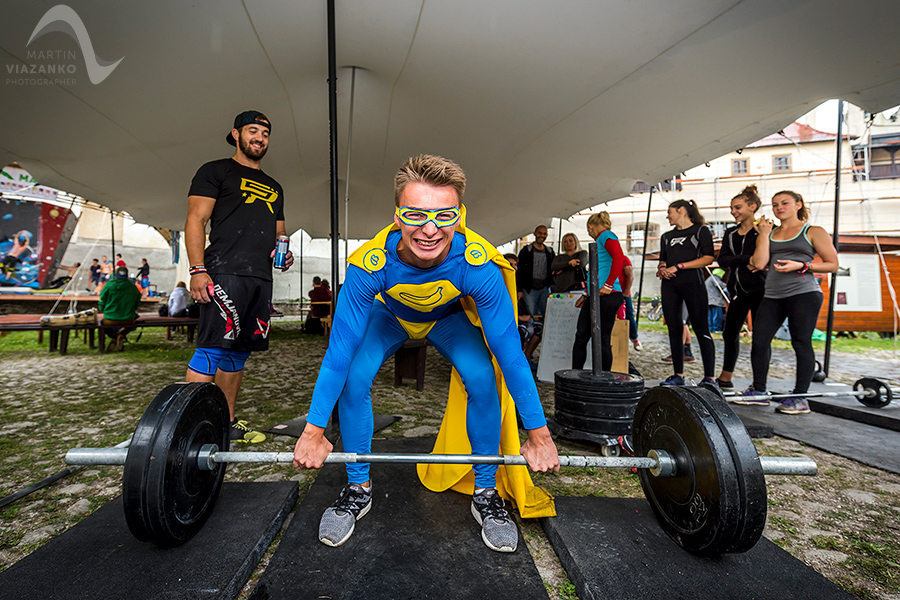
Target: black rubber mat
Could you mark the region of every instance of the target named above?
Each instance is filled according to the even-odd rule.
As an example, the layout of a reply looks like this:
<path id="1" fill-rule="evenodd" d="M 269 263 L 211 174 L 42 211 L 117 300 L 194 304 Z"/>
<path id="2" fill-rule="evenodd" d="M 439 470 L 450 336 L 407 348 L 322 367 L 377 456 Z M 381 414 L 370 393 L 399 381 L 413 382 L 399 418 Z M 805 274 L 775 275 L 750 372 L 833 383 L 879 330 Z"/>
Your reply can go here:
<path id="1" fill-rule="evenodd" d="M 867 407 L 857 400 L 845 397 L 835 397 L 831 398 L 810 398 L 808 402 L 812 411 L 895 431 L 900 431 L 900 398 L 895 398 L 886 406 L 879 408 Z"/>
<path id="2" fill-rule="evenodd" d="M 776 435 L 802 442 L 819 449 L 848 458 L 895 473 L 900 474 L 900 454 L 896 450 L 900 445 L 900 432 L 890 430 L 814 412 L 800 415 L 786 415 L 774 412 L 774 402 L 769 407 L 730 405 L 741 418 L 748 414 L 753 418 L 773 426 Z"/>
<path id="3" fill-rule="evenodd" d="M 264 431 L 276 435 L 285 435 L 299 438 L 303 431 L 306 425 L 306 418 L 303 416 L 276 425 Z M 401 420 L 401 416 L 374 414 L 374 431 L 376 432 L 389 426 L 397 421 Z M 330 440 L 334 440 L 339 434 L 339 429 L 333 428 L 331 423 L 329 423 L 327 436 Z M 330 430 L 334 430 L 333 436 Z"/>
<path id="4" fill-rule="evenodd" d="M 292 482 L 264 483 L 225 483 L 213 512 L 203 529 L 183 546 L 164 549 L 136 540 L 126 527 L 121 498 L 117 497 L 71 528 L 0 574 L 0 595 L 4 598 L 55 600 L 107 600 L 113 598 L 164 598 L 168 600 L 231 600 L 237 596 L 292 509 L 298 497 L 297 484 Z"/>
<path id="5" fill-rule="evenodd" d="M 764 538 L 748 552 L 711 558 L 695 556 L 683 550 L 660 528 L 646 499 L 633 499 L 556 497 L 558 517 L 541 520 L 547 535 L 582 600 L 669 600 L 676 599 L 707 600 L 736 599 L 849 600 L 853 597 L 806 565 Z"/>
<path id="6" fill-rule="evenodd" d="M 516 553 L 497 553 L 486 547 L 480 536 L 480 529 L 470 512 L 471 498 L 455 492 L 434 493 L 421 486 L 413 464 L 377 464 L 372 466 L 373 508 L 358 524 L 353 536 L 342 546 L 333 549 L 317 540 L 318 523 L 323 512 L 338 496 L 346 481 L 343 465 L 325 465 L 299 507 L 251 597 L 256 600 L 319 598 L 341 599 L 462 598 L 469 599 L 484 598 L 547 599 L 547 592 L 521 535 Z M 434 438 L 393 438 L 374 442 L 373 453 L 414 453 L 431 452 Z"/>

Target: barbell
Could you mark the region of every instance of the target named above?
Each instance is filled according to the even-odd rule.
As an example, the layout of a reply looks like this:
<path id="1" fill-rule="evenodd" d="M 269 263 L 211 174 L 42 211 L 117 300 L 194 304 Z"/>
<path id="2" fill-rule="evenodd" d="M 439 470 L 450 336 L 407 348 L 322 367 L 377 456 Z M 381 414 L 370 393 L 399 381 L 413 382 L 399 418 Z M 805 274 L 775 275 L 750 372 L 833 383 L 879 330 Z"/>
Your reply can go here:
<path id="1" fill-rule="evenodd" d="M 638 457 L 560 456 L 560 465 L 578 467 L 637 467 L 642 488 L 662 528 L 687 551 L 705 554 L 747 551 L 758 542 L 765 524 L 767 506 L 764 474 L 816 475 L 817 464 L 807 457 L 759 457 L 750 438 L 737 416 L 715 392 L 701 388 L 659 388 L 648 389 L 636 407 L 633 434 Z M 289 463 L 294 459 L 291 452 L 228 452 L 230 420 L 223 392 L 213 383 L 185 383 L 169 385 L 154 398 L 139 421 L 129 448 L 72 448 L 66 455 L 66 463 L 73 465 L 123 465 L 123 502 L 128 528 L 136 538 L 164 547 L 185 543 L 200 530 L 211 513 L 220 490 L 227 463 Z M 410 463 L 526 465 L 524 458 L 516 455 L 376 454 L 331 453 L 325 462 Z"/>
<path id="2" fill-rule="evenodd" d="M 766 394 L 764 398 L 773 400 L 791 398 L 849 397 L 856 397 L 859 402 L 871 408 L 881 408 L 887 406 L 892 400 L 894 391 L 889 385 L 875 378 L 862 378 L 853 383 L 853 391 L 833 392 L 808 392 L 800 394 Z M 740 393 L 730 392 L 722 392 L 726 398 L 740 397 Z"/>

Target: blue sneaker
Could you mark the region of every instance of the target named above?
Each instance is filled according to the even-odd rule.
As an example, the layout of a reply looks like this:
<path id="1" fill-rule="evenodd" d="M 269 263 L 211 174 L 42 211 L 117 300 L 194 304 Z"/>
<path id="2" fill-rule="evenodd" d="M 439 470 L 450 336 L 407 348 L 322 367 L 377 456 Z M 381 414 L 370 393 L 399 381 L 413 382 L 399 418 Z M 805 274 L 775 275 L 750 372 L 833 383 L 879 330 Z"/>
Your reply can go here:
<path id="1" fill-rule="evenodd" d="M 685 386 L 685 381 L 683 377 L 676 374 L 674 374 L 659 384 L 662 386 Z"/>
<path id="2" fill-rule="evenodd" d="M 715 388 L 719 388 L 717 381 L 717 380 L 711 377 L 705 377 L 701 380 L 700 385 L 704 385 L 704 384 L 712 386 Z"/>
<path id="3" fill-rule="evenodd" d="M 775 411 L 785 414 L 803 414 L 811 412 L 807 400 L 795 397 L 780 400 L 779 406 L 776 406 Z"/>
<path id="4" fill-rule="evenodd" d="M 732 402 L 736 404 L 744 405 L 763 406 L 768 406 L 770 401 L 769 401 L 767 392 L 761 392 L 754 389 L 752 385 L 738 395 L 733 397 Z"/>

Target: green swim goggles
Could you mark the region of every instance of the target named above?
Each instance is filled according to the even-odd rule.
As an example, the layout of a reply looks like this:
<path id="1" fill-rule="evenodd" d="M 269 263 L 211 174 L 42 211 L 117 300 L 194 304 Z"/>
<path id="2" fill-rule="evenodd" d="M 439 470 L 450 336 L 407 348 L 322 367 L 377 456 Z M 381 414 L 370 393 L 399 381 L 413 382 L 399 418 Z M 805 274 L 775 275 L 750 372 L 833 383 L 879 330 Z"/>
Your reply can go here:
<path id="1" fill-rule="evenodd" d="M 409 207 L 397 207 L 395 213 L 403 224 L 410 226 L 420 227 L 426 225 L 429 221 L 435 224 L 436 227 L 440 228 L 452 226 L 458 223 L 460 216 L 460 207 L 443 208 L 431 210 Z"/>

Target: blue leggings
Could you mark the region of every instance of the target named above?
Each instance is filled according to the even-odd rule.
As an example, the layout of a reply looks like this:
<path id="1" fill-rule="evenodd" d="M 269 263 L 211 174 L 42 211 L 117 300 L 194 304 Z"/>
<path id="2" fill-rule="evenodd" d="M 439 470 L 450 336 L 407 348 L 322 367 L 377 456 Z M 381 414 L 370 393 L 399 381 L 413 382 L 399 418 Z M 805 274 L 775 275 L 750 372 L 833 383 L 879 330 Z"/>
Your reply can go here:
<path id="1" fill-rule="evenodd" d="M 426 336 L 444 358 L 451 362 L 459 373 L 468 393 L 466 422 L 469 441 L 474 455 L 490 455 L 499 453 L 501 430 L 501 411 L 491 356 L 485 344 L 481 331 L 470 322 L 462 310 L 437 321 Z M 350 364 L 349 376 L 339 399 L 338 408 L 344 451 L 355 453 L 369 453 L 374 432 L 371 387 L 375 376 L 386 359 L 402 346 L 409 336 L 393 314 L 380 302 L 376 301 L 371 309 L 365 336 Z M 494 487 L 497 465 L 473 465 L 477 487 Z M 360 484 L 369 480 L 369 463 L 347 463 L 348 482 Z"/>

